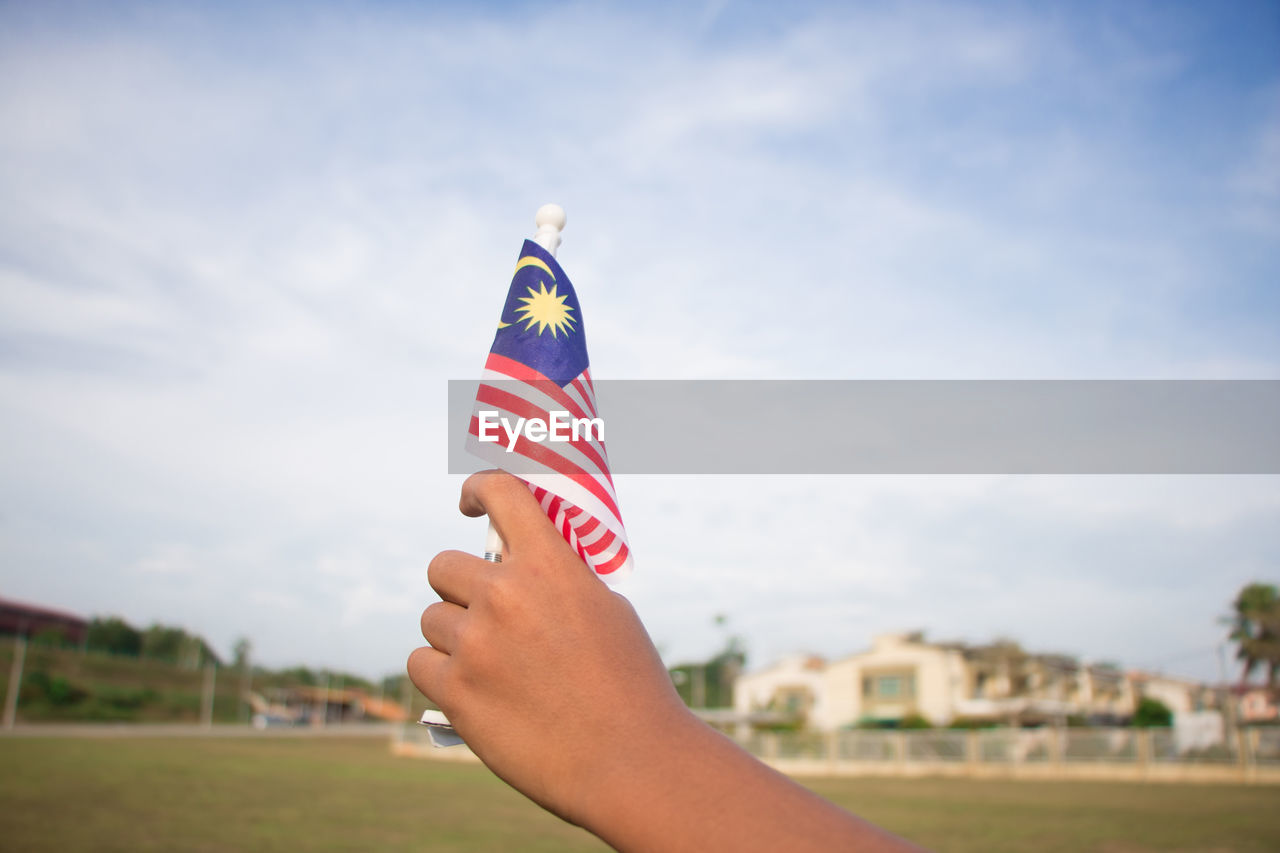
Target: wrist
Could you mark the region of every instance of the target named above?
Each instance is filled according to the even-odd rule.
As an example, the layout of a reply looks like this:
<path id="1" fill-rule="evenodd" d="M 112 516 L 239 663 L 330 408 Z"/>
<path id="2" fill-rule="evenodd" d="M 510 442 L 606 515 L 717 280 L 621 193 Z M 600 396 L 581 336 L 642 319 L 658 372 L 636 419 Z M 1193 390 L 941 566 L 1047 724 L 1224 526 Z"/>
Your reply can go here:
<path id="1" fill-rule="evenodd" d="M 754 759 L 698 718 L 676 698 L 674 706 L 659 714 L 648 713 L 643 728 L 619 730 L 616 742 L 598 754 L 612 756 L 587 783 L 581 793 L 583 808 L 576 822 L 619 850 L 660 850 L 667 853 L 683 850 L 708 850 L 699 842 L 700 832 L 723 816 L 723 797 L 733 786 L 725 782 L 753 772 Z"/>

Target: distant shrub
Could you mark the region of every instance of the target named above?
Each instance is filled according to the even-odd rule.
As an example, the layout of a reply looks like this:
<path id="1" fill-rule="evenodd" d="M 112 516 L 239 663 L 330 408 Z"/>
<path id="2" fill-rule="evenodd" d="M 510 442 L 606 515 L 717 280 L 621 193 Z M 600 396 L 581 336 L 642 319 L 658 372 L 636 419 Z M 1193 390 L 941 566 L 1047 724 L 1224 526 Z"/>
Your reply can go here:
<path id="1" fill-rule="evenodd" d="M 95 691 L 94 698 L 97 702 L 105 707 L 123 711 L 135 711 L 160 700 L 160 694 L 152 688 L 126 688 L 107 686 L 102 686 Z"/>
<path id="2" fill-rule="evenodd" d="M 907 730 L 920 730 L 933 728 L 933 723 L 923 716 L 917 713 L 905 715 L 900 721 L 898 721 L 897 728 Z"/>
<path id="3" fill-rule="evenodd" d="M 35 633 L 30 638 L 33 644 L 56 648 L 61 648 L 68 647 L 72 645 L 64 631 L 56 627 L 46 627 Z"/>
<path id="4" fill-rule="evenodd" d="M 790 733 L 802 731 L 805 727 L 805 722 L 801 719 L 789 720 L 756 724 L 754 728 L 760 732 Z"/>
<path id="5" fill-rule="evenodd" d="M 42 700 L 47 698 L 51 679 L 48 673 L 42 670 L 32 670 L 25 674 L 22 681 L 22 687 L 21 698 L 23 702 Z"/>
<path id="6" fill-rule="evenodd" d="M 99 697 L 94 696 L 77 709 L 74 719 L 97 722 L 133 722 L 138 720 L 138 713 L 133 710 L 123 709 L 102 701 Z"/>
<path id="7" fill-rule="evenodd" d="M 45 670 L 36 670 L 27 674 L 23 680 L 21 699 L 23 704 L 36 704 L 43 703 L 56 707 L 65 707 L 77 704 L 86 699 L 90 693 L 61 676 L 50 676 Z"/>
<path id="8" fill-rule="evenodd" d="M 1133 716 L 1132 723 L 1133 727 L 1167 727 L 1172 725 L 1172 712 L 1162 701 L 1149 697 L 1145 697 L 1140 700 Z"/>
<path id="9" fill-rule="evenodd" d="M 962 717 L 957 717 L 949 724 L 948 728 L 956 730 L 970 730 L 990 728 L 995 728 L 998 724 L 991 720 L 982 718 Z"/>
<path id="10" fill-rule="evenodd" d="M 856 725 L 856 729 L 873 730 L 913 730 L 930 729 L 934 726 L 928 719 L 917 713 L 911 713 L 899 719 L 862 718 Z"/>

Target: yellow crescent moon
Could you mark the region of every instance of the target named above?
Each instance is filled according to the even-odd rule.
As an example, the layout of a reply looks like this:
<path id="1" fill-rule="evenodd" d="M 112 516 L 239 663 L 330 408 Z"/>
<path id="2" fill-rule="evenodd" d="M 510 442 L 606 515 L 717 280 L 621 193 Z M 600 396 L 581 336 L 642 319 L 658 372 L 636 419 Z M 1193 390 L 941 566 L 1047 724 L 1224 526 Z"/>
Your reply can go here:
<path id="1" fill-rule="evenodd" d="M 517 263 L 514 271 L 513 276 L 523 268 L 529 266 L 535 266 L 546 272 L 553 283 L 555 280 L 554 274 L 547 264 L 535 256 L 524 256 Z M 511 324 L 500 321 L 498 327 L 499 329 L 508 328 Z"/>
<path id="2" fill-rule="evenodd" d="M 553 273 L 547 264 L 535 256 L 525 256 L 518 261 L 515 268 L 515 273 L 517 273 L 523 268 L 529 266 L 535 266 L 543 270 L 550 276 L 554 283 L 555 278 Z"/>

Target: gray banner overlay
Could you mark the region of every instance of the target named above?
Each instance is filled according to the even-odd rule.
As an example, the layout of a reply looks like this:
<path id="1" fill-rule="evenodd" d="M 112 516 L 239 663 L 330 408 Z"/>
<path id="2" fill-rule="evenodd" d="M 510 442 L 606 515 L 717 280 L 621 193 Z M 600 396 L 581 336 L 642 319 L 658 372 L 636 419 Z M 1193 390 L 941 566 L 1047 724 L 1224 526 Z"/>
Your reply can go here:
<path id="1" fill-rule="evenodd" d="M 618 474 L 810 474 L 1280 474 L 1280 380 L 1076 381 L 706 381 L 620 380 L 596 382 L 597 399 L 612 471 Z M 489 467 L 464 449 L 479 381 L 449 381 L 448 471 L 461 475 Z M 533 472 L 530 463 L 517 453 L 503 454 L 503 467 L 516 474 Z M 489 383 L 518 395 L 520 382 Z M 495 425 L 499 448 L 508 445 L 507 435 Z"/>

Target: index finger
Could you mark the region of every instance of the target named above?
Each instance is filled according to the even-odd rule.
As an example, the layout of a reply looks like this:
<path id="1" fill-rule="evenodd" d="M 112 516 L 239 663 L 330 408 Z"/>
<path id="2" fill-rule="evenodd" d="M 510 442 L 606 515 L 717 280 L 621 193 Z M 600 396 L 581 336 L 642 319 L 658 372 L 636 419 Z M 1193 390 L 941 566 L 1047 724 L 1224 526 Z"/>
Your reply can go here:
<path id="1" fill-rule="evenodd" d="M 525 482 L 501 470 L 488 470 L 471 475 L 463 484 L 459 507 L 461 512 L 469 517 L 488 516 L 512 555 L 527 550 L 541 551 L 545 549 L 568 548 L 567 544 L 552 524 Z"/>

